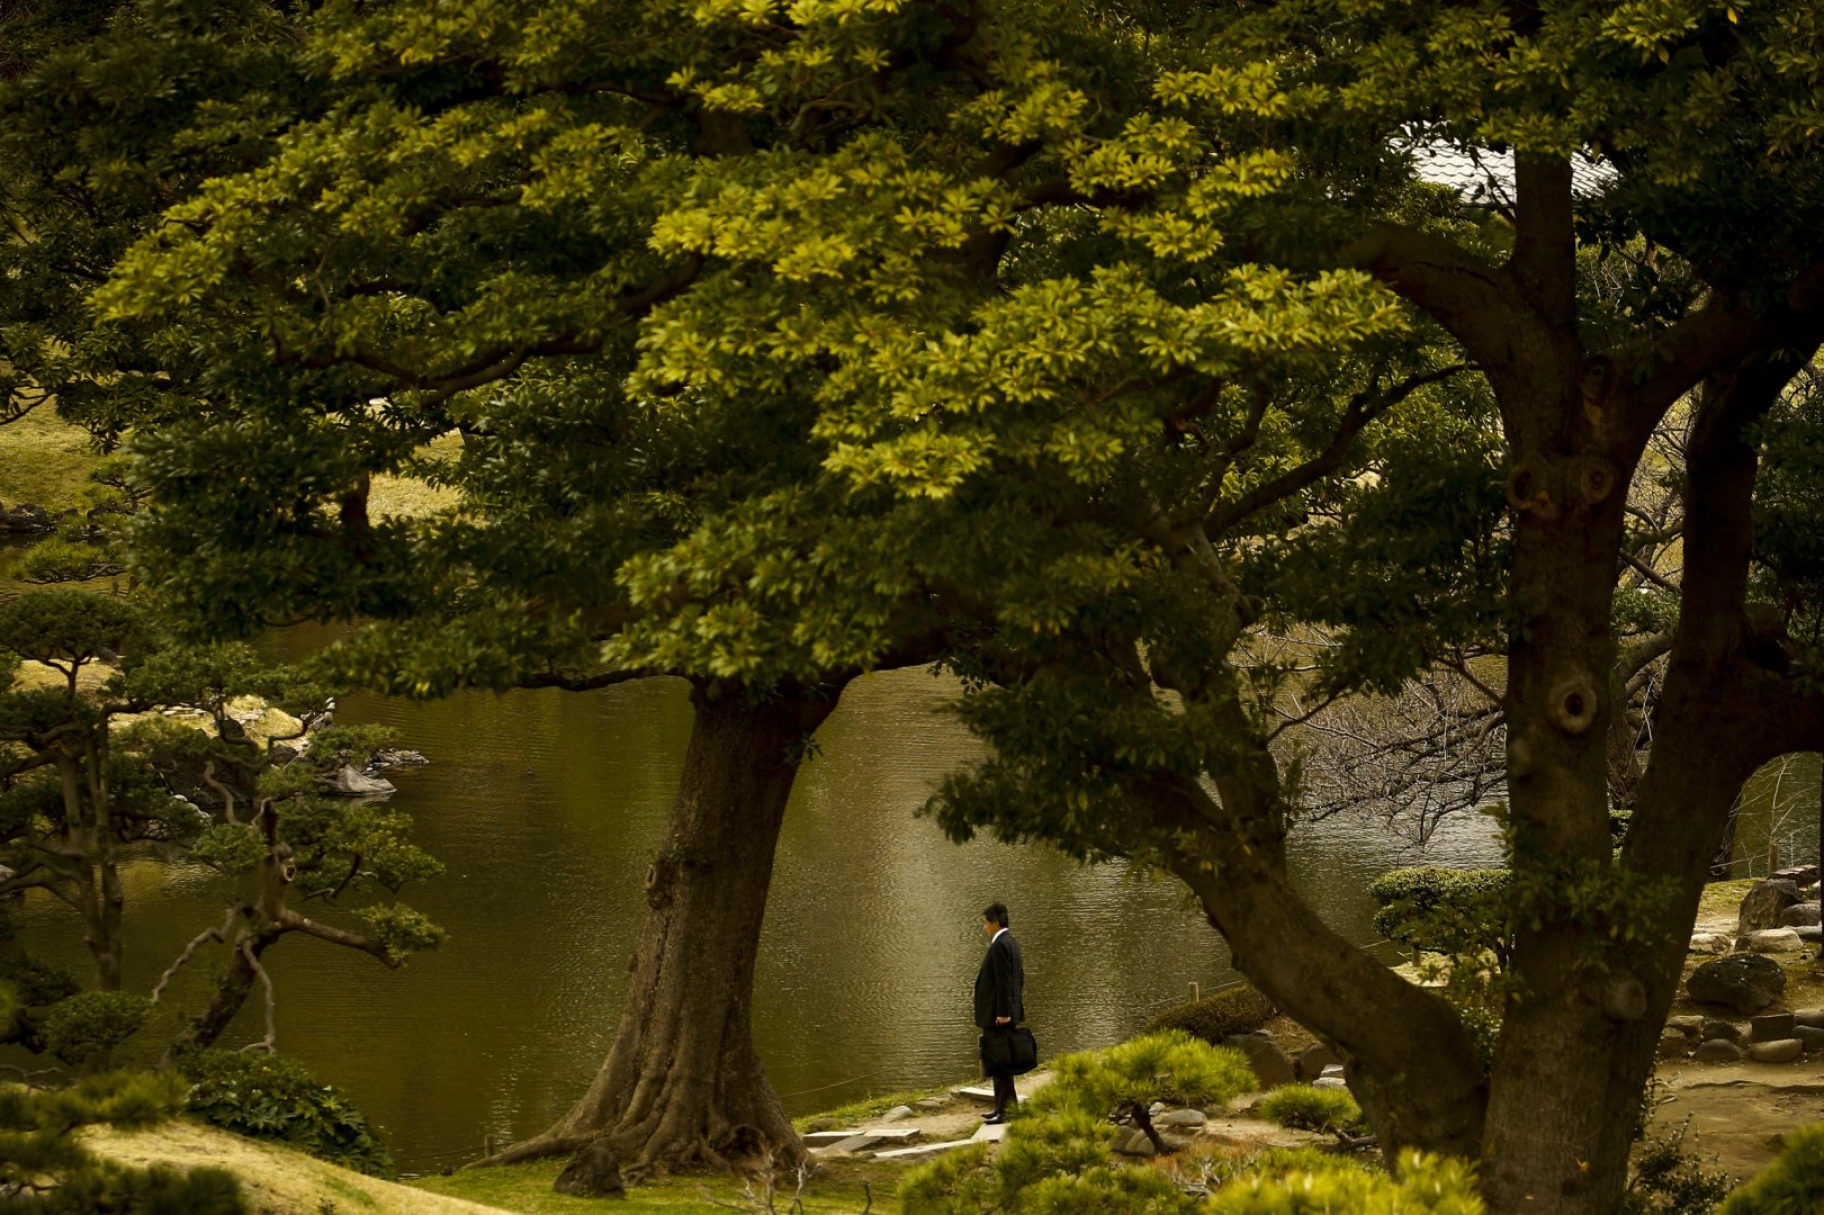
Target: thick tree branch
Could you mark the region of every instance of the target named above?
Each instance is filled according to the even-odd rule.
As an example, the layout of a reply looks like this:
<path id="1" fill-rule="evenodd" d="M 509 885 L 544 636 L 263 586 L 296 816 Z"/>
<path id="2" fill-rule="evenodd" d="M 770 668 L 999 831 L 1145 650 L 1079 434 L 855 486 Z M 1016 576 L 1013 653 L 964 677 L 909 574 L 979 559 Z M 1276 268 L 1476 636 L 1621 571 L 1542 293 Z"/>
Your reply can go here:
<path id="1" fill-rule="evenodd" d="M 1205 534 L 1218 538 L 1257 512 L 1294 495 L 1337 470 L 1345 462 L 1352 442 L 1369 424 L 1421 388 L 1449 378 L 1469 368 L 1459 364 L 1408 377 L 1400 383 L 1384 389 L 1366 390 L 1353 397 L 1324 451 L 1300 465 L 1226 503 L 1218 503 L 1204 519 Z"/>

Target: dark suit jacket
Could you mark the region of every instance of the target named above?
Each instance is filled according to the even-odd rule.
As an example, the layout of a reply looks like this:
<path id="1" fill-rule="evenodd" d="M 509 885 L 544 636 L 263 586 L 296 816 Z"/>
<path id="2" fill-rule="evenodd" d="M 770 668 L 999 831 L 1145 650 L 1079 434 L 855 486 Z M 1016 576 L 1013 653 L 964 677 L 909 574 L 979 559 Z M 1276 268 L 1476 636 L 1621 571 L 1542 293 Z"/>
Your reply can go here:
<path id="1" fill-rule="evenodd" d="M 997 1017 L 1010 1017 L 1014 1025 L 1023 1020 L 1023 966 L 1020 948 L 1010 932 L 1004 932 L 990 944 L 976 979 L 974 997 L 975 1024 L 985 1032 L 993 1028 Z"/>

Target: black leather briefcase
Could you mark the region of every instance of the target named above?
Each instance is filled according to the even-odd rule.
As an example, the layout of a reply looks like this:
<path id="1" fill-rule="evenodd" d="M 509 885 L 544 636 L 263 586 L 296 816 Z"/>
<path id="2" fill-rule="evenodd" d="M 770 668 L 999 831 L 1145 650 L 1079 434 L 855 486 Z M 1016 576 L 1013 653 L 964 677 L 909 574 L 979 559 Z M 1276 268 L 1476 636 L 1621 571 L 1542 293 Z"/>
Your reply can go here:
<path id="1" fill-rule="evenodd" d="M 1035 1069 L 1038 1063 L 1038 1050 L 1035 1037 L 1029 1028 L 1022 1026 L 1013 1029 L 992 1031 L 982 1035 L 980 1045 L 982 1062 L 990 1070 L 1012 1075 L 1024 1074 Z"/>

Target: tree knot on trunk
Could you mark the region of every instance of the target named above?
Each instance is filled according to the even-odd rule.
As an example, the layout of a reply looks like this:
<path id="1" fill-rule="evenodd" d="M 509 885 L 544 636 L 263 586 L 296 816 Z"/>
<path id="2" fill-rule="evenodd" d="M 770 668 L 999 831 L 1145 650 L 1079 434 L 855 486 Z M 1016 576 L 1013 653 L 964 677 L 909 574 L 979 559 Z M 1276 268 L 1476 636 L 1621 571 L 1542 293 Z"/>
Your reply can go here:
<path id="1" fill-rule="evenodd" d="M 656 854 L 648 870 L 644 885 L 648 906 L 656 910 L 667 906 L 672 902 L 679 876 L 685 871 L 692 869 L 702 870 L 709 868 L 709 859 L 703 854 L 687 847 L 674 845 Z"/>
<path id="2" fill-rule="evenodd" d="M 1603 987 L 1600 1002 L 1604 1016 L 1611 1020 L 1623 1023 L 1637 1021 L 1646 1015 L 1648 1008 L 1648 995 L 1644 984 L 1633 975 L 1625 973 L 1611 978 Z"/>
<path id="3" fill-rule="evenodd" d="M 1507 772 L 1510 779 L 1520 779 L 1531 775 L 1535 768 L 1537 757 L 1532 744 L 1526 737 L 1516 734 L 1510 734 L 1507 749 Z"/>
<path id="4" fill-rule="evenodd" d="M 1587 672 L 1580 668 L 1575 668 L 1560 677 L 1551 690 L 1548 703 L 1548 713 L 1554 725 L 1565 734 L 1574 736 L 1584 734 L 1596 720 L 1600 700 L 1595 684 Z"/>
<path id="5" fill-rule="evenodd" d="M 1583 503 L 1588 507 L 1595 507 L 1607 499 L 1619 482 L 1619 475 L 1614 463 L 1600 456 L 1588 456 L 1578 462 L 1577 487 Z"/>
<path id="6" fill-rule="evenodd" d="M 1511 507 L 1517 512 L 1531 512 L 1544 521 L 1555 520 L 1560 510 L 1552 495 L 1548 470 L 1543 466 L 1528 458 L 1522 458 L 1509 472 L 1506 483 L 1506 496 Z"/>

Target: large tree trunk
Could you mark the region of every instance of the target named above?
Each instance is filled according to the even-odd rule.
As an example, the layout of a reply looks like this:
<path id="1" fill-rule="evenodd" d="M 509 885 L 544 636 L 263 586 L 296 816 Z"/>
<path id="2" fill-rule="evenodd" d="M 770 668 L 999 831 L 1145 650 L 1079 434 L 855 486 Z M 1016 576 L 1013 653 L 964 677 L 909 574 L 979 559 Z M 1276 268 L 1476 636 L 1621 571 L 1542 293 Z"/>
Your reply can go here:
<path id="1" fill-rule="evenodd" d="M 757 700 L 738 685 L 710 683 L 693 690 L 695 718 L 667 834 L 646 878 L 647 911 L 632 962 L 631 981 L 617 1035 L 604 1064 L 582 1098 L 547 1132 L 494 1158 L 496 1163 L 567 1151 L 604 1134 L 624 1167 L 719 1165 L 776 1152 L 795 1160 L 801 1145 L 763 1070 L 752 1041 L 751 1014 L 755 959 L 780 828 L 806 742 L 835 706 L 840 687 Z"/>
<path id="2" fill-rule="evenodd" d="M 1684 594 L 1663 694 L 1656 713 L 1655 748 L 1638 791 L 1634 822 L 1622 858 L 1611 862 L 1606 832 L 1606 784 L 1598 739 L 1613 704 L 1577 705 L 1583 674 L 1605 656 L 1618 521 L 1595 502 L 1568 512 L 1526 511 L 1518 524 L 1513 578 L 1516 600 L 1543 604 L 1511 645 L 1509 691 L 1511 816 L 1520 930 L 1491 1084 L 1482 1187 L 1493 1211 L 1612 1212 L 1621 1202 L 1641 1093 L 1651 1072 L 1658 1034 L 1681 977 L 1687 935 L 1729 807 L 1754 768 L 1801 737 L 1812 715 L 1795 710 L 1770 723 L 1767 709 L 1791 696 L 1778 677 L 1747 662 L 1744 626 L 1755 456 L 1740 433 L 1777 395 L 1797 364 L 1782 360 L 1748 366 L 1705 388 L 1689 450 L 1689 493 Z"/>

